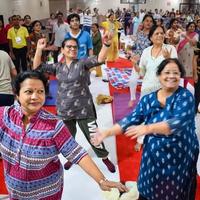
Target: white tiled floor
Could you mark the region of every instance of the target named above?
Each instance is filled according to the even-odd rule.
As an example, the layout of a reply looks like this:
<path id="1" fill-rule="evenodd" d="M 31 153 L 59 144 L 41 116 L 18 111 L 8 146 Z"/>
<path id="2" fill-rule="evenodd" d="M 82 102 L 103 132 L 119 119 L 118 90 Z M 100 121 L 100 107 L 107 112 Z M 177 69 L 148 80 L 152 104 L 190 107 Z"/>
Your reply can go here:
<path id="1" fill-rule="evenodd" d="M 64 172 L 64 188 L 62 200 L 104 200 L 100 189 L 96 183 L 88 176 L 87 176 L 79 166 L 74 166 L 69 170 Z M 76 139 L 89 153 L 95 162 L 107 178 L 112 180 L 119 181 L 119 173 L 117 168 L 117 172 L 113 174 L 109 172 L 101 160 L 97 158 L 91 149 L 90 145 L 87 142 L 80 130 L 78 130 Z M 98 123 L 100 128 L 107 128 L 112 126 L 112 113 L 110 103 L 105 105 L 96 105 L 96 107 L 98 118 Z M 95 101 L 96 96 L 101 93 L 104 94 L 109 94 L 108 87 L 107 83 L 101 81 L 101 78 L 96 78 L 92 72 L 91 79 L 92 83 L 90 87 L 92 93 Z M 105 145 L 110 153 L 109 156 L 111 160 L 115 163 L 117 167 L 117 160 L 116 153 L 115 138 L 111 137 L 105 141 Z M 196 118 L 196 124 L 198 136 L 200 142 L 200 114 L 198 114 Z M 200 175 L 200 158 L 198 164 L 198 172 Z M 66 160 L 62 157 L 60 157 L 63 164 Z M 0 196 L 0 200 L 4 200 L 5 198 L 4 196 Z"/>

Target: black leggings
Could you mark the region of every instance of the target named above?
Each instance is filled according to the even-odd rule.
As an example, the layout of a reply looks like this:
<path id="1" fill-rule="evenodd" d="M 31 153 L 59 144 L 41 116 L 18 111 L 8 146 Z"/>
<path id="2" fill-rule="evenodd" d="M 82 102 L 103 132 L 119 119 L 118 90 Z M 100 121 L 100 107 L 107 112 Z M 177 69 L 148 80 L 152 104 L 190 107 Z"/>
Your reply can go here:
<path id="1" fill-rule="evenodd" d="M 24 47 L 19 49 L 13 48 L 13 52 L 15 56 L 15 60 L 13 60 L 15 66 L 18 74 L 19 72 L 20 74 L 21 70 L 23 71 L 27 71 L 27 60 L 26 56 L 27 52 L 27 48 L 26 46 Z"/>
<path id="2" fill-rule="evenodd" d="M 91 140 L 91 135 L 95 133 L 96 128 L 98 127 L 95 118 L 91 119 L 78 119 L 64 120 L 65 125 L 67 126 L 70 132 L 74 138 L 75 138 L 77 130 L 76 127 L 77 122 L 81 130 L 85 136 L 87 140 L 96 154 L 98 158 L 104 158 L 108 156 L 108 152 L 105 148 L 104 143 L 102 143 L 97 147 L 91 144 L 90 138 Z"/>

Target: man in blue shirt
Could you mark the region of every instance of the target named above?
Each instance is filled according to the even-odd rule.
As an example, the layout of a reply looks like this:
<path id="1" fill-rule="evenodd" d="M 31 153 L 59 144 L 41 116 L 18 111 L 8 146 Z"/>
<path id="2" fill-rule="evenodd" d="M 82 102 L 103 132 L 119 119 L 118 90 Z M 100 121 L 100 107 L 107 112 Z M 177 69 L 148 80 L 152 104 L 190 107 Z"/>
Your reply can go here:
<path id="1" fill-rule="evenodd" d="M 93 47 L 92 40 L 88 32 L 80 29 L 80 17 L 78 14 L 74 13 L 72 14 L 71 14 L 67 17 L 67 21 L 70 26 L 70 32 L 69 32 L 65 35 L 65 39 L 70 38 L 75 38 L 77 39 L 79 44 L 78 55 L 78 59 L 86 58 L 89 56 L 93 55 Z"/>

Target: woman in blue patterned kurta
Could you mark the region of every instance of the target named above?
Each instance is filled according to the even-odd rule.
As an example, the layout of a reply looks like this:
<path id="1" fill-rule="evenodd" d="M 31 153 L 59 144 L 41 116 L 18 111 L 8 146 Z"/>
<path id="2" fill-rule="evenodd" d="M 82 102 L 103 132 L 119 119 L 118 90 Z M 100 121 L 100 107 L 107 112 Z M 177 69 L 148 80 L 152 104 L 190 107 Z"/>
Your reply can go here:
<path id="1" fill-rule="evenodd" d="M 196 166 L 199 150 L 199 146 L 195 130 L 195 123 L 194 119 L 195 115 L 194 108 L 194 99 L 192 95 L 188 90 L 181 87 L 179 85 L 180 78 L 184 76 L 184 70 L 177 59 L 172 59 L 170 58 L 165 60 L 159 65 L 157 73 L 162 86 L 160 90 L 149 94 L 143 97 L 138 104 L 133 112 L 111 128 L 103 132 L 100 132 L 94 137 L 92 142 L 96 145 L 106 137 L 110 135 L 116 135 L 125 132 L 126 136 L 129 136 L 133 139 L 141 135 L 146 135 L 144 142 L 144 146 L 138 181 L 138 188 L 140 195 L 140 199 L 157 200 L 195 200 L 196 180 Z M 140 125 L 143 121 L 145 125 Z"/>

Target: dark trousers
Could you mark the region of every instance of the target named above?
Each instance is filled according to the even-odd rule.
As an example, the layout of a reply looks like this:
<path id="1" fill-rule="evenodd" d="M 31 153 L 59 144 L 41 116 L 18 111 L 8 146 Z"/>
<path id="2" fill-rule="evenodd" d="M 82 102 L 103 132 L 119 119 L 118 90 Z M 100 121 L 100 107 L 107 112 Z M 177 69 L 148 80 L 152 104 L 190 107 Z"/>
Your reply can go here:
<path id="1" fill-rule="evenodd" d="M 14 62 L 17 72 L 18 74 L 21 70 L 22 68 L 22 71 L 26 71 L 27 69 L 27 56 L 26 58 L 27 52 L 27 47 L 24 47 L 19 49 L 13 48 L 13 52 L 15 56 L 15 60 L 12 61 Z"/>
<path id="2" fill-rule="evenodd" d="M 0 106 L 9 106 L 13 104 L 14 102 L 14 95 L 8 94 L 0 94 Z"/>
<path id="3" fill-rule="evenodd" d="M 198 106 L 200 102 L 200 74 L 198 74 L 198 82 L 194 84 L 195 94 L 194 93 L 195 101 L 195 111 L 197 114 L 198 110 Z"/>
<path id="4" fill-rule="evenodd" d="M 54 64 L 55 63 L 59 62 L 58 61 L 58 56 L 61 50 L 61 46 L 60 48 L 59 46 L 57 51 L 53 51 Z"/>
<path id="5" fill-rule="evenodd" d="M 0 44 L 0 50 L 2 50 L 8 53 L 9 55 L 9 44 L 7 43 L 3 43 L 5 44 Z"/>
<path id="6" fill-rule="evenodd" d="M 130 24 L 129 23 L 125 23 L 124 27 L 124 31 L 125 35 L 129 34 L 126 32 L 129 31 L 130 27 Z M 127 31 L 127 29 L 128 29 L 128 30 Z"/>
<path id="7" fill-rule="evenodd" d="M 97 157 L 103 158 L 108 156 L 108 152 L 105 148 L 105 145 L 103 143 L 101 144 L 97 147 L 93 146 L 90 141 L 92 134 L 94 134 L 97 127 L 96 119 L 74 119 L 70 120 L 64 120 L 64 122 L 68 128 L 73 137 L 75 138 L 77 130 L 76 128 L 76 124 L 77 122 L 81 130 L 85 136 L 87 140 L 90 144 L 95 153 L 96 153 Z"/>

